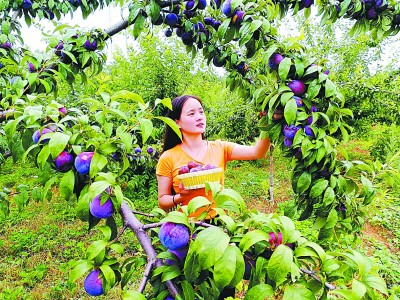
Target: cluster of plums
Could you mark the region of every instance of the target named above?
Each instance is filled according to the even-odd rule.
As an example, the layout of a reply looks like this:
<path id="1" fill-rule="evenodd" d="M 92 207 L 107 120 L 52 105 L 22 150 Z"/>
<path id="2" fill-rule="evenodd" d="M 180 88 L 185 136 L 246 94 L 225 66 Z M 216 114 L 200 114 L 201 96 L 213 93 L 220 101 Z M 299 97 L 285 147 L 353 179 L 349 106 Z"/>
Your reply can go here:
<path id="1" fill-rule="evenodd" d="M 168 13 L 162 12 L 159 17 L 154 23 L 156 25 L 160 25 L 163 23 L 169 26 L 165 31 L 165 36 L 170 37 L 173 35 L 174 28 L 177 36 L 181 38 L 183 44 L 188 45 L 196 44 L 199 49 L 204 48 L 204 43 L 209 41 L 213 30 L 217 31 L 222 22 L 209 16 L 204 17 L 203 21 L 199 21 L 193 24 L 189 31 L 185 27 L 184 20 L 193 18 L 199 10 L 204 10 L 207 6 L 207 0 L 202 0 L 198 1 L 190 0 L 185 2 L 184 9 L 177 3 Z M 220 0 L 211 0 L 210 4 L 215 9 L 220 9 L 225 16 L 231 20 L 230 26 L 240 26 L 244 19 L 245 11 L 235 6 L 232 0 L 227 0 L 221 4 Z M 226 63 L 226 58 L 216 52 L 211 62 L 217 67 L 223 67 Z M 241 60 L 235 67 L 238 72 L 243 75 L 247 73 L 249 68 L 247 63 Z"/>
<path id="2" fill-rule="evenodd" d="M 356 11 L 356 8 L 354 3 L 350 3 L 346 12 L 346 16 L 350 17 L 357 20 L 364 18 L 368 20 L 376 20 L 382 12 L 386 10 L 388 7 L 388 1 L 386 0 L 363 0 L 362 3 L 362 8 Z M 335 6 L 338 13 L 340 12 L 340 4 L 339 4 Z M 343 2 L 343 0 L 340 0 L 339 3 Z"/>
<path id="3" fill-rule="evenodd" d="M 217 168 L 216 166 L 211 164 L 207 164 L 203 165 L 192 160 L 187 165 L 181 166 L 178 172 L 178 174 L 182 174 L 191 173 L 202 171 L 209 170 Z"/>

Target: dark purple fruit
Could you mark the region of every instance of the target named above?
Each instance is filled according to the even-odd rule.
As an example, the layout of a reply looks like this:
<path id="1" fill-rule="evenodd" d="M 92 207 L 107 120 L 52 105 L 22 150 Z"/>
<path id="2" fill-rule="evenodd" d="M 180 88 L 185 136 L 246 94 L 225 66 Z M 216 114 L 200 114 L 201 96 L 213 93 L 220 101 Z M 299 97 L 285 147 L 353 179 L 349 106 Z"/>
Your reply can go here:
<path id="1" fill-rule="evenodd" d="M 288 85 L 289 88 L 291 89 L 295 96 L 302 96 L 306 91 L 306 85 L 300 80 L 292 80 Z"/>
<path id="2" fill-rule="evenodd" d="M 91 43 L 89 39 L 87 39 L 84 44 L 85 45 L 83 45 L 85 49 L 91 51 L 95 51 L 97 48 L 97 42 L 96 40 L 92 40 L 94 41 L 92 42 Z"/>
<path id="3" fill-rule="evenodd" d="M 275 54 L 272 54 L 268 61 L 268 63 L 269 67 L 273 70 L 278 70 L 279 65 L 280 63 L 284 58 L 281 54 L 277 53 L 273 53 Z"/>
<path id="4" fill-rule="evenodd" d="M 23 0 L 22 4 L 21 5 L 22 8 L 25 9 L 31 9 L 32 7 L 32 2 L 29 0 Z"/>
<path id="5" fill-rule="evenodd" d="M 233 8 L 231 6 L 231 0 L 225 0 L 222 4 L 221 6 L 221 10 L 223 14 L 225 14 L 228 18 L 233 17 L 233 16 L 235 12 Z"/>
<path id="6" fill-rule="evenodd" d="M 372 20 L 376 19 L 378 15 L 374 8 L 369 9 L 366 13 L 366 19 L 368 20 Z"/>
<path id="7" fill-rule="evenodd" d="M 74 163 L 74 156 L 70 153 L 64 150 L 55 158 L 55 165 L 58 171 L 62 172 L 66 172 L 70 170 L 72 167 Z"/>
<path id="8" fill-rule="evenodd" d="M 176 250 L 185 247 L 189 242 L 189 229 L 185 225 L 169 222 L 165 222 L 160 228 L 158 235 L 159 238 L 164 247 L 171 250 Z"/>
<path id="9" fill-rule="evenodd" d="M 173 32 L 171 28 L 167 28 L 164 32 L 164 35 L 167 37 L 171 37 Z"/>
<path id="10" fill-rule="evenodd" d="M 315 136 L 313 131 L 310 125 L 306 125 L 304 128 L 304 131 L 306 135 L 313 138 Z"/>
<path id="11" fill-rule="evenodd" d="M 84 284 L 84 288 L 87 293 L 91 296 L 99 296 L 103 294 L 102 279 L 100 276 L 100 270 L 95 270 L 91 272 L 90 272 L 85 279 Z"/>
<path id="12" fill-rule="evenodd" d="M 293 139 L 297 132 L 300 128 L 301 127 L 296 126 L 293 124 L 289 125 L 285 125 L 283 131 L 284 136 L 290 139 Z"/>
<path id="13" fill-rule="evenodd" d="M 177 15 L 173 13 L 170 13 L 166 15 L 164 23 L 172 27 L 177 25 L 179 20 Z"/>

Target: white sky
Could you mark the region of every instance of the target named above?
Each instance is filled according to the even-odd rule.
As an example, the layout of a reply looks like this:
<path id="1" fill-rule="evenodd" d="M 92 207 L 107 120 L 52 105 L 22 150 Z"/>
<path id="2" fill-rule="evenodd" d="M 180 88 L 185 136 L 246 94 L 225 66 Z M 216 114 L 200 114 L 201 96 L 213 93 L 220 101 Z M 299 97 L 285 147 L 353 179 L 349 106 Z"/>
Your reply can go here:
<path id="1" fill-rule="evenodd" d="M 104 30 L 121 21 L 121 7 L 108 6 L 102 10 L 98 10 L 93 14 L 89 15 L 86 20 L 83 19 L 80 11 L 78 8 L 72 19 L 70 14 L 67 15 L 59 22 L 68 24 L 72 26 L 77 25 L 88 28 L 100 28 Z M 22 29 L 21 33 L 25 43 L 33 51 L 44 51 L 46 47 L 46 43 L 42 39 L 42 31 L 34 26 L 27 27 L 22 20 Z M 106 50 L 108 60 L 112 59 L 112 52 L 119 48 L 126 50 L 128 42 L 130 44 L 136 43 L 132 38 L 127 41 L 127 37 L 122 32 L 113 36 L 111 40 L 107 42 Z M 45 18 L 40 23 L 47 31 L 52 32 L 54 28 L 53 23 Z"/>

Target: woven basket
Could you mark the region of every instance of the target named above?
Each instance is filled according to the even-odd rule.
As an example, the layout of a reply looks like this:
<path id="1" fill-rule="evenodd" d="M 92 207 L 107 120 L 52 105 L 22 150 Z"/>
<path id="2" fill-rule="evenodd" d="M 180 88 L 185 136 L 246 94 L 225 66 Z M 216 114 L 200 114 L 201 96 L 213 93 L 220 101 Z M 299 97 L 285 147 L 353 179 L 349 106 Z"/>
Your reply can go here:
<path id="1" fill-rule="evenodd" d="M 202 188 L 205 187 L 205 182 L 220 182 L 222 175 L 222 168 L 217 168 L 213 169 L 201 171 L 190 173 L 181 174 L 176 177 L 183 183 L 184 187 L 186 190 Z"/>

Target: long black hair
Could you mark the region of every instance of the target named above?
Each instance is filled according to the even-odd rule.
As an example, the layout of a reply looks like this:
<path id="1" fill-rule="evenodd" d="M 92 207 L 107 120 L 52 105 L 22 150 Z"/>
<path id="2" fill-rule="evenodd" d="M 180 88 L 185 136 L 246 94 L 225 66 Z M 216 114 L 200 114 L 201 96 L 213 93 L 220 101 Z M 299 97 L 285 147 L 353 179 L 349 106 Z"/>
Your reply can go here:
<path id="1" fill-rule="evenodd" d="M 191 95 L 183 95 L 173 99 L 172 104 L 172 110 L 168 110 L 167 115 L 165 115 L 175 121 L 180 119 L 182 111 L 183 106 L 188 99 L 192 98 L 198 100 L 202 106 L 202 102 L 199 97 Z M 163 147 L 163 152 L 171 149 L 182 142 L 179 136 L 172 130 L 170 126 L 166 125 L 164 134 Z M 204 140 L 204 133 L 202 136 Z"/>

